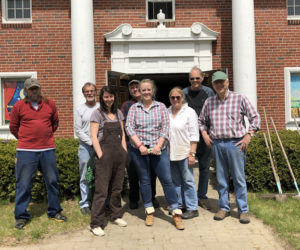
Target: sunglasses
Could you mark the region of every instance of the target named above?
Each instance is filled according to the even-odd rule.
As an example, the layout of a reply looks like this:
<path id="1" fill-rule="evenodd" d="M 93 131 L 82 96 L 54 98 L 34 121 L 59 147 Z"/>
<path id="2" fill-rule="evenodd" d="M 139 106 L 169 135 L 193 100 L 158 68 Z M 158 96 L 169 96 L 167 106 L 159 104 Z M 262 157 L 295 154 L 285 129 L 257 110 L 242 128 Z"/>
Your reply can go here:
<path id="1" fill-rule="evenodd" d="M 173 100 L 180 100 L 181 96 L 171 96 L 169 97 Z"/>
<path id="2" fill-rule="evenodd" d="M 196 80 L 200 80 L 202 78 L 198 77 L 191 77 L 190 79 L 191 81 Z"/>

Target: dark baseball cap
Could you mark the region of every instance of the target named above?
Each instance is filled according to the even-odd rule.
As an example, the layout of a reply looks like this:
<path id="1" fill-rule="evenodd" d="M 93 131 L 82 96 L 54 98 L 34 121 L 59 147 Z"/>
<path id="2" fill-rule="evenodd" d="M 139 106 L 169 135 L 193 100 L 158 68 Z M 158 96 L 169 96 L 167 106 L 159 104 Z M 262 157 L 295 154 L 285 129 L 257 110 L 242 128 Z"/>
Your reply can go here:
<path id="1" fill-rule="evenodd" d="M 134 80 L 136 79 L 132 80 L 128 83 L 128 87 L 129 86 L 132 84 L 138 84 L 141 82 L 138 80 Z"/>

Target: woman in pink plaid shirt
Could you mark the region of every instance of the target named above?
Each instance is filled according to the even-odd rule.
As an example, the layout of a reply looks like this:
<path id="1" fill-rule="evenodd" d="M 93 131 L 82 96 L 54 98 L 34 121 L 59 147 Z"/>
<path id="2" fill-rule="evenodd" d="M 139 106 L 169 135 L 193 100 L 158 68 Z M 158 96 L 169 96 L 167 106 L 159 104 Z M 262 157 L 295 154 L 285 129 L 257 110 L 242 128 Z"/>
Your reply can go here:
<path id="1" fill-rule="evenodd" d="M 131 106 L 131 107 L 128 113 L 126 124 L 126 131 L 130 139 L 133 150 L 131 150 L 131 156 L 138 174 L 140 182 L 140 190 L 146 212 L 146 217 L 145 224 L 148 226 L 152 226 L 154 221 L 154 208 L 152 202 L 150 167 L 154 170 L 158 177 L 161 183 L 167 200 L 170 206 L 170 210 L 173 216 L 173 220 L 177 229 L 183 230 L 184 228 L 181 218 L 182 212 L 179 208 L 178 204 L 178 200 L 175 188 L 172 181 L 170 170 L 170 161 L 166 146 L 166 140 L 168 140 L 169 124 L 169 115 L 166 106 L 162 103 L 155 101 L 155 86 L 153 81 L 149 79 L 143 79 L 139 85 L 139 90 L 141 93 L 141 101 Z"/>

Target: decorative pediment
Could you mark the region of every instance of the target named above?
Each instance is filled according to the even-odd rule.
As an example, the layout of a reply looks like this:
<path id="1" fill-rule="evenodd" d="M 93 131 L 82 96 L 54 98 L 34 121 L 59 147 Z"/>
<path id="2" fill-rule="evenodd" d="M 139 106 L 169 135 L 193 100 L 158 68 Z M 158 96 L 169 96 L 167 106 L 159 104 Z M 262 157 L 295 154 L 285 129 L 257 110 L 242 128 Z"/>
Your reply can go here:
<path id="1" fill-rule="evenodd" d="M 113 42 L 136 41 L 180 41 L 203 40 L 217 40 L 218 33 L 210 29 L 202 23 L 194 22 L 191 27 L 187 28 L 168 28 L 162 27 L 164 28 L 159 27 L 155 28 L 134 28 L 129 24 L 126 23 L 119 26 L 111 32 L 104 35 L 107 42 Z"/>

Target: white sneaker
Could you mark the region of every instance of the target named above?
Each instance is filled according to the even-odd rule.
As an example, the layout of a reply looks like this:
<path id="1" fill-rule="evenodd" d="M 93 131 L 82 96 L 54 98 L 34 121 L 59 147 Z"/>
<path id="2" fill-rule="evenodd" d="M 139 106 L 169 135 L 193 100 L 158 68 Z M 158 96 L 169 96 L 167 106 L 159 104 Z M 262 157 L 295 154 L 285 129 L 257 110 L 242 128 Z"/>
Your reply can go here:
<path id="1" fill-rule="evenodd" d="M 117 218 L 116 221 L 115 219 L 113 223 L 121 227 L 126 227 L 127 226 L 127 222 L 120 218 Z"/>
<path id="2" fill-rule="evenodd" d="M 96 236 L 104 236 L 105 234 L 105 233 L 101 227 L 95 227 L 97 228 L 90 229 L 92 233 Z"/>

